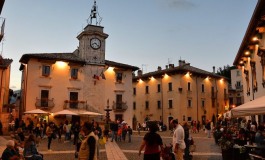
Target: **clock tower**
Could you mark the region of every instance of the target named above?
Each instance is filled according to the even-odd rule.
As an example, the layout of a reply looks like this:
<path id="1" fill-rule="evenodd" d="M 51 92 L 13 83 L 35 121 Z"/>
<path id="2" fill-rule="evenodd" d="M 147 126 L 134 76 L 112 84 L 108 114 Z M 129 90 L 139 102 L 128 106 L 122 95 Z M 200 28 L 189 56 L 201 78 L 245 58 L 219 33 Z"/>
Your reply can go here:
<path id="1" fill-rule="evenodd" d="M 108 35 L 109 34 L 104 33 L 103 30 L 104 27 L 100 26 L 101 18 L 98 13 L 97 8 L 96 1 L 94 1 L 94 4 L 92 8 L 90 16 L 88 20 L 88 24 L 84 29 L 77 37 L 79 41 L 79 49 L 78 47 L 79 53 L 79 57 L 83 59 L 89 64 L 104 64 L 105 62 L 105 40 L 107 39 Z M 93 26 L 92 21 L 95 20 L 95 24 Z"/>

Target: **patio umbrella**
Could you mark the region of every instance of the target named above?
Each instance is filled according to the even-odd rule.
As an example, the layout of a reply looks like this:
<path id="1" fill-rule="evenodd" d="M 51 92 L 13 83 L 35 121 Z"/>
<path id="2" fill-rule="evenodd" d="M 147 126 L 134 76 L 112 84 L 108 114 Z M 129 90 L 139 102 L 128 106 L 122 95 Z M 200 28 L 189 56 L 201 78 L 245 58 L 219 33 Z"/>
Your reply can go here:
<path id="1" fill-rule="evenodd" d="M 103 114 L 89 111 L 85 111 L 87 112 L 80 113 L 80 115 L 84 115 L 93 116 L 102 116 Z"/>
<path id="2" fill-rule="evenodd" d="M 40 109 L 35 109 L 33 110 L 32 110 L 24 112 L 24 114 L 49 114 L 49 113 Z"/>
<path id="3" fill-rule="evenodd" d="M 69 110 L 66 109 L 58 112 L 55 112 L 54 115 L 78 115 L 78 114 Z"/>

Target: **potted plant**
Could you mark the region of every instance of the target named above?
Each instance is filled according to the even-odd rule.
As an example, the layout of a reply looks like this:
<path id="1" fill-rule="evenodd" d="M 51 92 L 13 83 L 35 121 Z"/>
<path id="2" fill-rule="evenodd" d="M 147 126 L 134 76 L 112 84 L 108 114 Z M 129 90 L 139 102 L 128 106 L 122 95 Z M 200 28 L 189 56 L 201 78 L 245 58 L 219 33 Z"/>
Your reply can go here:
<path id="1" fill-rule="evenodd" d="M 233 137 L 233 132 L 229 129 L 224 129 L 220 139 L 218 141 L 219 146 L 221 147 L 223 160 L 233 160 L 233 148 L 234 144 Z"/>

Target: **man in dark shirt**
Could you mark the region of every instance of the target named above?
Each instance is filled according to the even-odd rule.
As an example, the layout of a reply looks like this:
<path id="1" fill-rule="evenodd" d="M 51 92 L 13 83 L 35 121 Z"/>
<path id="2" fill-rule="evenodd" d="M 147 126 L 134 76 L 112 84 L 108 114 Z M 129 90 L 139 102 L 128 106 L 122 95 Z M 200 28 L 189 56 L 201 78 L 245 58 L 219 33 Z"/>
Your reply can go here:
<path id="1" fill-rule="evenodd" d="M 110 127 L 112 128 L 110 128 L 112 132 L 112 137 L 111 142 L 113 142 L 114 138 L 116 142 L 117 140 L 117 136 L 118 128 L 118 124 L 115 120 L 114 124 L 113 122 Z"/>

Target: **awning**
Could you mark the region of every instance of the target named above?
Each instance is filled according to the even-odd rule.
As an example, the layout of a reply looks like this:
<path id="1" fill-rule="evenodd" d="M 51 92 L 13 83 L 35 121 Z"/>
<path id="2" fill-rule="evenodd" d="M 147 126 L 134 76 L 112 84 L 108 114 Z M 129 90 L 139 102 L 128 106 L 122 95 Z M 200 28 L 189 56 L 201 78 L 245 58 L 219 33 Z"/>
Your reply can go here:
<path id="1" fill-rule="evenodd" d="M 58 112 L 55 112 L 54 115 L 78 115 L 78 114 L 72 111 L 66 109 Z"/>
<path id="2" fill-rule="evenodd" d="M 24 112 L 24 114 L 49 114 L 49 112 L 44 111 L 40 109 L 36 109 L 32 110 Z"/>
<path id="3" fill-rule="evenodd" d="M 232 117 L 248 116 L 255 115 L 260 115 L 265 114 L 265 96 L 261 96 L 263 97 L 260 97 L 254 100 L 243 104 L 239 106 L 232 109 L 231 112 Z"/>
<path id="4" fill-rule="evenodd" d="M 80 115 L 84 115 L 93 116 L 102 116 L 103 114 L 89 111 L 85 111 L 87 112 L 80 113 Z"/>

